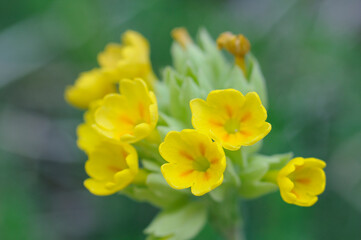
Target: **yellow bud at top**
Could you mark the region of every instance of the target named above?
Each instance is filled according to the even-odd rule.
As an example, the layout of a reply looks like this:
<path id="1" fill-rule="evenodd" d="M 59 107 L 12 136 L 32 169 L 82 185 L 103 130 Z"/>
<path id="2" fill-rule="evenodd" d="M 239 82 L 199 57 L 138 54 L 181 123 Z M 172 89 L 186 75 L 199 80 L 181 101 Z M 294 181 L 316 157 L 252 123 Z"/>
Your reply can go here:
<path id="1" fill-rule="evenodd" d="M 279 171 L 277 178 L 277 182 L 279 186 L 282 199 L 288 203 L 306 207 L 311 206 L 317 202 L 318 196 L 325 190 L 326 180 L 325 174 L 323 169 L 327 164 L 323 161 L 318 159 L 312 158 L 305 158 L 299 157 L 293 159 L 284 167 Z"/>
<path id="2" fill-rule="evenodd" d="M 192 43 L 192 39 L 189 34 L 186 28 L 182 27 L 178 28 L 176 28 L 172 30 L 171 35 L 173 39 L 177 42 L 184 48 L 190 43 Z"/>
<path id="3" fill-rule="evenodd" d="M 103 52 L 98 54 L 98 62 L 101 67 L 109 76 L 114 82 L 118 82 L 125 78 L 131 79 L 136 78 L 141 78 L 147 83 L 148 87 L 152 89 L 155 79 L 156 79 L 152 70 L 150 59 L 149 54 L 150 56 L 149 44 L 147 40 L 139 33 L 134 31 L 129 30 L 124 33 L 122 37 L 122 44 L 112 43 L 108 44 Z"/>
<path id="4" fill-rule="evenodd" d="M 230 32 L 224 32 L 218 37 L 217 41 L 217 45 L 219 49 L 224 49 L 231 53 L 235 58 L 236 63 L 246 74 L 246 68 L 244 59 L 246 54 L 250 51 L 251 46 L 249 41 L 243 34 L 235 35 Z"/>
<path id="5" fill-rule="evenodd" d="M 191 187 L 191 192 L 197 196 L 201 196 L 219 186 L 223 181 L 223 176 L 226 166 L 225 154 L 222 148 L 218 143 L 214 142 L 207 136 L 195 130 L 187 129 L 180 132 L 172 131 L 167 134 L 164 141 L 159 147 L 159 151 L 161 155 L 168 163 L 162 165 L 161 170 L 164 177 L 171 187 L 177 189 L 183 189 Z"/>
<path id="6" fill-rule="evenodd" d="M 65 98 L 67 102 L 76 107 L 85 109 L 89 107 L 90 103 L 96 100 L 103 98 L 107 94 L 111 93 L 116 92 L 116 88 L 114 84 L 108 79 L 100 69 L 94 69 L 87 72 L 83 72 L 75 82 L 74 86 L 67 86 L 65 93 Z"/>
<path id="7" fill-rule="evenodd" d="M 229 32 L 225 32 L 220 35 L 217 40 L 217 45 L 219 49 L 225 49 L 235 56 L 238 57 L 244 57 L 250 50 L 251 45 L 249 41 L 243 34 L 235 35 Z"/>
<path id="8" fill-rule="evenodd" d="M 248 146 L 253 144 L 265 137 L 271 131 L 271 125 L 266 121 L 267 117 L 267 113 L 261 102 L 260 98 L 256 92 L 250 92 L 245 96 L 240 92 L 234 89 L 227 89 L 225 90 L 215 90 L 209 93 L 206 101 L 199 99 L 193 99 L 190 104 L 192 115 L 192 123 L 194 128 L 206 134 L 219 143 L 225 148 L 229 150 L 236 150 L 243 146 Z"/>

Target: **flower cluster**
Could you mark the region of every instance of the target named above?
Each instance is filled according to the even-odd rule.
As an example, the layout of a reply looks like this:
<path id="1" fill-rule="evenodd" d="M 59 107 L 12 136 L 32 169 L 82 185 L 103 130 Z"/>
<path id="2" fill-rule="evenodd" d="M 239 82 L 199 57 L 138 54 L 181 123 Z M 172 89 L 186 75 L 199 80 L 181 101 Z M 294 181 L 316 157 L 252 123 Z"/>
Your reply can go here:
<path id="1" fill-rule="evenodd" d="M 85 165 L 85 169 L 90 178 L 84 181 L 85 187 L 92 193 L 96 195 L 108 195 L 113 194 L 125 188 L 137 177 L 139 165 L 137 152 L 131 144 L 139 141 L 149 136 L 156 126 L 158 119 L 158 108 L 155 94 L 148 89 L 153 87 L 154 78 L 149 58 L 149 46 L 147 40 L 137 32 L 127 31 L 123 36 L 123 45 L 117 44 L 110 44 L 97 56 L 100 68 L 81 74 L 73 86 L 68 87 L 65 92 L 65 97 L 68 102 L 76 107 L 87 108 L 84 118 L 85 122 L 77 128 L 78 140 L 78 146 L 88 154 L 89 159 Z M 117 94 L 116 88 L 120 88 Z"/>
<path id="2" fill-rule="evenodd" d="M 205 224 L 209 216 L 217 216 L 209 219 L 218 223 L 220 230 L 229 229 L 235 209 L 228 206 L 233 206 L 238 198 L 256 198 L 279 189 L 281 197 L 285 202 L 301 206 L 313 206 L 325 188 L 324 161 L 313 158 L 292 157 L 290 153 L 268 156 L 258 153 L 264 139 L 271 130 L 271 124 L 267 120 L 267 98 L 265 82 L 258 63 L 250 52 L 251 45 L 246 37 L 227 32 L 220 35 L 215 43 L 203 29 L 199 33 L 197 44 L 183 27 L 173 30 L 172 35 L 175 41 L 172 47 L 173 66 L 165 67 L 162 77 L 158 80 L 151 67 L 149 44 L 143 36 L 133 31 L 124 32 L 121 44 L 110 44 L 97 56 L 100 67 L 81 74 L 74 84 L 66 89 L 65 98 L 72 105 L 86 110 L 83 123 L 77 128 L 78 146 L 89 156 L 84 168 L 89 176 L 83 184 L 94 195 L 106 195 L 121 193 L 139 201 L 146 201 L 163 209 L 145 231 L 151 239 L 188 239 L 194 237 Z M 234 63 L 230 63 L 220 50 L 224 49 L 234 56 Z M 166 227 L 168 223 L 174 227 Z"/>

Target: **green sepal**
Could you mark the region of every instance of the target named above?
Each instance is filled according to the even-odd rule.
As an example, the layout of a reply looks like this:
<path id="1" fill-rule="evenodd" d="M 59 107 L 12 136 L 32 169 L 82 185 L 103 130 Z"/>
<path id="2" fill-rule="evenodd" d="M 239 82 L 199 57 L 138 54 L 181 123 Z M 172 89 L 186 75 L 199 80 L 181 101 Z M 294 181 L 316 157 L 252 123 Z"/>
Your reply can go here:
<path id="1" fill-rule="evenodd" d="M 198 70 L 197 78 L 200 90 L 200 95 L 198 96 L 199 98 L 206 99 L 206 98 L 209 93 L 209 92 L 213 90 L 212 85 L 209 81 L 209 79 L 205 73 L 201 70 Z"/>
<path id="2" fill-rule="evenodd" d="M 261 148 L 263 144 L 263 140 L 261 140 L 252 145 L 248 146 L 242 146 L 242 151 L 248 156 L 252 155 L 253 154 L 258 152 Z"/>
<path id="3" fill-rule="evenodd" d="M 198 67 L 203 65 L 205 61 L 205 57 L 203 53 L 199 47 L 193 43 L 188 44 L 185 48 L 181 47 L 178 43 L 174 43 L 171 48 L 171 52 L 173 61 L 173 65 L 178 73 L 182 74 L 183 75 L 187 75 L 187 69 L 190 65 L 193 69 L 197 69 Z"/>
<path id="4" fill-rule="evenodd" d="M 207 209 L 206 205 L 202 202 L 191 202 L 179 207 L 161 211 L 153 220 L 149 226 L 144 230 L 145 233 L 154 237 L 162 238 L 163 237 L 167 237 L 167 239 L 181 240 L 192 239 L 201 231 L 205 224 L 207 220 Z"/>
<path id="5" fill-rule="evenodd" d="M 177 72 L 176 72 L 170 67 L 166 67 L 163 73 L 164 80 L 168 87 L 169 91 L 169 96 L 168 110 L 171 116 L 180 120 L 181 120 L 186 113 L 187 111 L 187 105 L 181 102 L 179 98 L 179 96 L 181 89 L 181 85 L 183 81 Z"/>
<path id="6" fill-rule="evenodd" d="M 159 119 L 157 128 L 158 132 L 159 133 L 162 140 L 164 140 L 165 137 L 169 131 L 180 131 L 187 127 L 186 126 L 183 122 L 181 122 L 174 118 L 162 113 L 163 112 L 159 112 Z"/>
<path id="7" fill-rule="evenodd" d="M 209 196 L 216 202 L 222 202 L 224 200 L 225 196 L 228 186 L 226 184 L 222 183 L 221 185 L 209 192 Z"/>
<path id="8" fill-rule="evenodd" d="M 256 198 L 278 189 L 277 185 L 274 181 L 270 182 L 263 179 L 267 172 L 271 171 L 278 170 L 284 166 L 292 157 L 292 153 L 287 153 L 285 154 L 280 154 L 268 156 L 257 154 L 249 157 L 248 162 L 247 168 L 244 168 L 240 173 L 240 178 L 242 182 L 241 186 L 239 190 L 240 195 L 245 198 Z"/>
<path id="9" fill-rule="evenodd" d="M 175 127 L 165 126 L 158 126 L 157 129 L 162 139 L 164 140 L 165 137 L 169 131 L 175 130 L 177 130 L 173 128 Z"/>
<path id="10" fill-rule="evenodd" d="M 169 126 L 171 129 L 176 130 L 181 130 L 185 128 L 186 127 L 184 123 L 175 118 L 161 112 L 159 112 L 159 125 Z"/>
<path id="11" fill-rule="evenodd" d="M 207 67 L 209 66 L 205 65 L 206 59 L 205 59 L 206 57 L 204 53 L 197 45 L 193 44 L 189 44 L 186 48 L 187 56 L 187 63 L 195 69 L 199 69 L 200 67 L 204 67 L 209 68 Z"/>
<path id="12" fill-rule="evenodd" d="M 266 109 L 268 105 L 266 83 L 263 75 L 261 69 L 257 60 L 253 55 L 249 54 L 248 53 L 247 60 L 249 63 L 249 70 L 248 74 L 249 86 L 250 87 L 249 91 L 253 91 L 257 92 L 260 97 L 261 100 Z"/>
<path id="13" fill-rule="evenodd" d="M 156 81 L 155 83 L 154 90 L 157 100 L 158 107 L 159 111 L 161 111 L 167 113 L 168 113 L 168 105 L 170 100 L 169 87 L 162 81 Z"/>
<path id="14" fill-rule="evenodd" d="M 141 161 L 143 168 L 151 172 L 155 172 L 160 173 L 161 169 L 160 171 L 160 165 L 158 164 L 154 161 L 146 159 L 142 159 Z"/>
<path id="15" fill-rule="evenodd" d="M 224 59 L 223 56 L 219 50 L 216 43 L 209 34 L 207 30 L 204 28 L 200 28 L 197 35 L 197 41 L 200 47 L 203 51 L 211 56 L 216 59 L 222 59 L 224 63 Z"/>
<path id="16" fill-rule="evenodd" d="M 186 105 L 186 110 L 182 118 L 184 123 L 186 124 L 188 128 L 192 128 L 191 120 L 192 116 L 192 114 L 189 106 L 189 102 L 193 99 L 199 97 L 200 93 L 199 88 L 190 77 L 184 78 L 184 82 L 181 88 L 181 91 L 179 95 L 179 101 L 185 105 Z"/>
<path id="17" fill-rule="evenodd" d="M 214 89 L 223 89 L 225 88 L 224 84 L 226 80 L 226 76 L 230 69 L 230 65 L 226 60 L 223 54 L 218 48 L 216 43 L 210 36 L 207 31 L 203 28 L 201 28 L 198 33 L 197 39 L 200 47 L 203 51 L 207 61 L 203 64 L 208 67 L 210 75 L 208 73 L 209 82 L 211 79 Z"/>
<path id="18" fill-rule="evenodd" d="M 250 91 L 251 88 L 244 75 L 241 69 L 236 65 L 234 65 L 230 70 L 225 80 L 224 87 L 225 88 L 231 88 L 235 89 L 239 91 L 243 94 L 245 95 L 246 94 Z"/>
<path id="19" fill-rule="evenodd" d="M 225 172 L 225 183 L 229 183 L 232 184 L 237 187 L 240 186 L 241 183 L 237 173 L 237 171 L 232 161 L 228 158 L 227 159 L 227 166 Z"/>
<path id="20" fill-rule="evenodd" d="M 184 71 L 187 60 L 187 55 L 182 46 L 181 47 L 178 43 L 174 42 L 171 47 L 171 53 L 173 65 L 175 69 L 179 72 L 183 72 Z"/>
<path id="21" fill-rule="evenodd" d="M 120 193 L 122 193 L 136 200 L 141 201 L 146 201 L 158 207 L 166 209 L 171 208 L 180 204 L 184 202 L 188 201 L 188 193 L 185 191 L 181 191 L 173 189 L 169 186 L 163 177 L 160 173 L 152 173 L 147 176 L 147 178 L 145 186 L 141 186 L 133 184 L 129 186 Z"/>

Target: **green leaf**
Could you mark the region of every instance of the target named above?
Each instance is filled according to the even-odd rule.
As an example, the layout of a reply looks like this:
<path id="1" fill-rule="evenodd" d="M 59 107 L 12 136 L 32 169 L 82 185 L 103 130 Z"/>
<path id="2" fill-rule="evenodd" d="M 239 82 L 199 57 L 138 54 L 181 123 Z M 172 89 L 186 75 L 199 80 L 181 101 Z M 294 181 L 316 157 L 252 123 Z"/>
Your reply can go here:
<path id="1" fill-rule="evenodd" d="M 170 237 L 170 239 L 184 240 L 194 238 L 201 230 L 204 226 L 207 220 L 207 210 L 205 205 L 201 202 L 192 202 L 177 208 L 173 209 L 165 210 L 158 214 L 148 227 L 146 228 L 144 232 L 155 237 Z"/>

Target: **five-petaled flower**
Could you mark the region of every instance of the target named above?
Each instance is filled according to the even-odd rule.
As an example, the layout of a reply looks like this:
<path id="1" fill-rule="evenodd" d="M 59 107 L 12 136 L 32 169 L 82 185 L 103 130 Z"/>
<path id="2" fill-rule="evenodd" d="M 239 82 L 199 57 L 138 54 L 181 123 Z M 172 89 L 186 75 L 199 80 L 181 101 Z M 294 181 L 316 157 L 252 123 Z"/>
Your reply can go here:
<path id="1" fill-rule="evenodd" d="M 195 196 L 200 196 L 212 190 L 220 185 L 223 181 L 223 175 L 226 165 L 225 153 L 222 148 L 218 143 L 214 142 L 206 135 L 194 130 L 187 129 L 180 132 L 172 131 L 167 134 L 163 143 L 160 145 L 159 150 L 161 155 L 168 163 L 162 165 L 161 170 L 164 177 L 170 186 L 176 189 L 183 189 L 191 187 L 191 191 Z"/>
<path id="2" fill-rule="evenodd" d="M 87 72 L 83 72 L 75 82 L 74 86 L 67 86 L 65 93 L 65 99 L 72 105 L 76 107 L 85 109 L 88 108 L 91 103 L 96 100 L 103 98 L 107 94 L 116 92 L 116 88 L 114 82 L 110 81 L 108 77 L 105 76 L 102 70 L 98 69 L 94 69 Z"/>
<path id="3" fill-rule="evenodd" d="M 281 195 L 283 200 L 288 203 L 297 205 L 302 206 L 311 206 L 316 203 L 318 199 L 317 195 L 321 194 L 325 190 L 326 179 L 325 174 L 323 169 L 327 164 L 323 161 L 318 159 L 312 158 L 306 158 L 298 157 L 293 159 L 285 166 L 279 171 L 277 178 L 277 182 L 279 186 Z"/>
<path id="4" fill-rule="evenodd" d="M 229 150 L 236 150 L 243 146 L 252 145 L 266 136 L 271 131 L 271 125 L 266 121 L 267 113 L 257 93 L 251 92 L 245 96 L 240 92 L 234 89 L 228 89 L 224 90 L 215 90 L 209 93 L 206 101 L 199 99 L 193 99 L 190 103 L 192 114 L 192 125 L 198 130 L 208 135 L 217 142 L 220 142 L 223 147 Z"/>
<path id="5" fill-rule="evenodd" d="M 121 94 L 110 94 L 104 97 L 103 101 L 95 112 L 95 124 L 92 126 L 102 134 L 110 138 L 123 141 L 129 143 L 134 143 L 148 136 L 155 127 L 158 120 L 158 110 L 156 98 L 153 92 L 149 91 L 145 83 L 142 79 L 136 79 L 132 80 L 124 79 L 120 83 L 120 88 Z"/>
<path id="6" fill-rule="evenodd" d="M 155 78 L 153 73 L 149 56 L 150 55 L 149 44 L 147 40 L 139 33 L 134 31 L 129 30 L 124 33 L 122 37 L 122 44 L 112 43 L 108 44 L 103 52 L 99 53 L 98 58 L 99 65 L 101 66 L 105 73 L 107 73 L 111 79 L 116 82 L 124 78 L 141 78 L 147 83 L 148 87 L 152 89 Z"/>
<path id="7" fill-rule="evenodd" d="M 84 186 L 92 193 L 96 195 L 110 195 L 123 189 L 133 181 L 138 172 L 138 157 L 135 148 L 126 143 L 104 141 L 89 153 L 89 158 L 85 165 L 85 169 L 90 178 L 84 181 Z"/>

